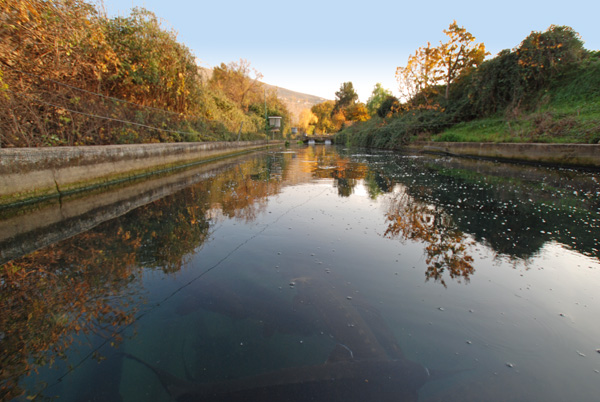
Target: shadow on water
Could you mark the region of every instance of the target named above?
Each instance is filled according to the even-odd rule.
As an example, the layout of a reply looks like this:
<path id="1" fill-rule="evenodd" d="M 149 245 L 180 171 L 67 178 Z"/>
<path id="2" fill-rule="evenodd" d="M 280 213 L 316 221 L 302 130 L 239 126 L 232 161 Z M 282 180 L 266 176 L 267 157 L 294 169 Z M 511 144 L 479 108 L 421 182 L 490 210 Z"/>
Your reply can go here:
<path id="1" fill-rule="evenodd" d="M 271 153 L 221 165 L 218 169 L 183 172 L 180 177 L 163 178 L 156 187 L 145 183 L 84 199 L 68 212 L 66 199 L 61 211 L 18 213 L 2 222 L 8 228 L 0 242 L 3 260 L 0 282 L 0 400 L 56 395 L 69 400 L 130 400 L 131 394 L 151 400 L 247 400 L 287 398 L 282 400 L 418 400 L 418 391 L 434 372 L 405 357 L 395 331 L 369 298 L 342 273 L 310 267 L 307 260 L 291 258 L 274 270 L 266 256 L 266 241 L 303 244 L 297 235 L 268 234 L 300 204 L 278 211 L 278 197 L 288 189 L 311 182 L 333 186 L 339 200 L 346 200 L 365 190 L 368 199 L 381 205 L 383 230 L 376 235 L 387 242 L 419 243 L 425 259 L 425 279 L 445 286 L 452 280 L 466 283 L 477 273 L 472 251 L 476 245 L 489 247 L 498 257 L 520 262 L 530 260 L 551 241 L 596 260 L 600 259 L 598 175 L 590 173 L 473 161 L 314 147 L 291 153 Z M 255 238 L 257 247 L 242 247 Z"/>
<path id="2" fill-rule="evenodd" d="M 389 198 L 389 204 L 386 217 L 389 224 L 384 236 L 391 238 L 398 238 L 404 241 L 421 241 L 425 247 L 425 260 L 427 265 L 426 280 L 432 279 L 446 287 L 444 276 L 446 270 L 450 278 L 467 281 L 474 272 L 473 259 L 467 249 L 475 243 L 470 238 L 456 227 L 450 214 L 446 213 L 443 208 L 422 202 L 410 196 L 403 187 L 399 187 L 393 196 Z"/>
<path id="3" fill-rule="evenodd" d="M 388 157 L 378 157 L 378 163 L 371 167 L 373 175 L 383 177 L 383 186 L 379 187 L 382 192 L 393 193 L 390 189 L 395 185 L 401 185 L 400 196 L 393 194 L 388 218 L 394 215 L 399 203 L 407 204 L 406 208 L 429 209 L 436 216 L 443 214 L 446 218 L 435 220 L 432 215 L 424 219 L 442 226 L 452 226 L 461 233 L 489 246 L 499 255 L 524 260 L 536 255 L 547 242 L 555 242 L 594 258 L 600 258 L 599 238 L 600 182 L 597 173 L 565 169 L 511 164 L 469 159 L 388 155 Z M 421 207 L 408 206 L 417 204 Z M 417 215 L 423 212 L 415 211 Z"/>
<path id="4" fill-rule="evenodd" d="M 68 210 L 63 209 L 62 214 L 69 216 L 67 222 L 31 222 L 31 217 L 18 214 L 3 222 L 12 230 L 38 226 L 27 233 L 18 233 L 2 242 L 3 255 L 13 256 L 15 245 L 24 250 L 40 247 L 50 239 L 64 239 L 9 262 L 1 266 L 0 356 L 0 399 L 8 400 L 23 393 L 20 381 L 40 367 L 56 365 L 56 361 L 66 359 L 73 342 L 99 343 L 93 339 L 101 339 L 100 347 L 108 343 L 117 346 L 122 340 L 122 332 L 139 317 L 143 300 L 142 279 L 146 269 L 157 270 L 168 274 L 179 272 L 187 257 L 210 237 L 212 211 L 217 209 L 222 215 L 251 221 L 263 206 L 270 191 L 277 191 L 279 178 L 271 178 L 270 170 L 273 164 L 270 158 L 256 157 L 223 170 L 223 163 L 216 166 L 220 175 L 208 174 L 205 168 L 183 173 L 183 188 L 181 175 L 144 184 L 145 191 L 140 191 L 139 185 L 125 189 L 102 200 L 80 200 Z M 28 390 L 30 396 L 46 385 L 40 384 Z M 19 225 L 18 218 L 30 223 Z M 257 176 L 249 179 L 250 174 L 260 172 Z"/>
<path id="5" fill-rule="evenodd" d="M 195 310 L 186 312 L 211 320 L 201 313 L 206 310 L 240 320 L 250 320 L 263 327 L 262 336 L 270 339 L 270 348 L 281 340 L 273 339 L 286 334 L 305 337 L 318 336 L 321 344 L 331 347 L 329 356 L 317 354 L 315 364 L 283 366 L 272 371 L 267 369 L 256 375 L 239 375 L 229 379 L 202 379 L 202 370 L 184 358 L 171 359 L 171 371 L 185 373 L 186 378 L 177 376 L 132 354 L 126 354 L 129 358 L 153 372 L 171 398 L 178 401 L 196 400 L 231 401 L 283 400 L 288 401 L 342 401 L 351 400 L 418 401 L 418 391 L 425 382 L 432 380 L 432 372 L 421 365 L 405 358 L 393 334 L 379 313 L 341 278 L 315 270 L 309 273 L 304 269 L 297 270 L 291 267 L 279 273 L 287 279 L 300 270 L 305 276 L 293 278 L 289 283 L 295 296 L 290 302 L 280 293 L 270 294 L 260 285 L 228 277 L 229 290 L 224 292 L 224 286 L 205 281 L 195 287 L 193 294 L 201 296 L 194 302 L 184 298 L 183 303 Z M 231 365 L 243 364 L 243 359 L 229 363 L 227 372 L 231 373 Z M 256 372 L 261 365 L 257 362 L 249 371 Z M 290 346 L 289 339 L 283 345 Z"/>

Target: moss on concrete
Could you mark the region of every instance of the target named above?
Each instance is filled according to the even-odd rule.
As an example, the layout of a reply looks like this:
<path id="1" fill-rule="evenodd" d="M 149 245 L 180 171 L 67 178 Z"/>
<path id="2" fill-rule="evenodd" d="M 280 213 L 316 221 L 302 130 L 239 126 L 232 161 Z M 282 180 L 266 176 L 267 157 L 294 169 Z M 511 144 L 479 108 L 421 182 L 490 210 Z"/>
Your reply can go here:
<path id="1" fill-rule="evenodd" d="M 161 164 L 163 157 L 151 156 L 142 159 L 148 159 L 147 167 L 87 178 L 61 183 L 55 179 L 51 184 L 48 180 L 45 186 L 23 191 L 11 191 L 7 187 L 0 194 L 0 208 L 8 208 L 21 205 L 29 204 L 82 192 L 87 192 L 106 187 L 159 174 L 164 174 L 197 165 L 269 148 L 275 146 L 281 146 L 279 142 L 267 144 L 248 143 L 244 146 L 226 145 L 200 152 L 196 151 L 197 156 L 184 155 L 180 161 Z M 77 167 L 83 162 L 80 154 L 61 167 L 68 168 L 70 164 Z M 27 181 L 27 175 L 35 171 L 31 169 L 29 161 L 26 161 L 23 174 L 19 180 Z M 57 169 L 56 160 L 50 158 L 48 164 L 38 167 L 38 171 L 45 169 Z M 112 160 L 110 153 L 107 153 L 107 160 L 93 159 L 97 163 L 106 163 Z M 95 166 L 84 161 L 89 170 L 93 170 Z M 10 170 L 14 172 L 18 167 L 11 165 Z M 52 153 L 54 149 L 48 149 L 48 153 Z M 160 147 L 161 143 L 155 146 Z"/>

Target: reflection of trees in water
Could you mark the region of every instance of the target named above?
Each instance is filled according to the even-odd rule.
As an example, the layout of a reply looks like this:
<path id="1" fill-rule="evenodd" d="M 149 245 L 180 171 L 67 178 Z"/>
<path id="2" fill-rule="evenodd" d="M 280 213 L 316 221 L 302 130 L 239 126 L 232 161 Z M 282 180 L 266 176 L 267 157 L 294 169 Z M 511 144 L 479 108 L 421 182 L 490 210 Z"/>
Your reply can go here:
<path id="1" fill-rule="evenodd" d="M 556 242 L 589 256 L 599 258 L 597 228 L 600 223 L 594 203 L 597 199 L 596 188 L 590 186 L 590 177 L 582 172 L 578 173 L 549 170 L 533 167 L 519 166 L 512 176 L 502 169 L 480 172 L 461 169 L 449 169 L 436 166 L 431 175 L 441 186 L 431 185 L 435 190 L 427 200 L 447 206 L 446 210 L 451 213 L 458 226 L 464 231 L 473 234 L 475 239 L 490 246 L 500 256 L 518 260 L 527 261 L 537 254 L 547 242 Z"/>
<path id="2" fill-rule="evenodd" d="M 0 343 L 0 400 L 8 400 L 23 393 L 18 384 L 20 379 L 40 366 L 52 364 L 56 359 L 64 358 L 67 350 L 78 334 L 93 334 L 119 341 L 118 330 L 133 321 L 135 309 L 132 305 L 134 298 L 129 289 L 136 280 L 138 272 L 134 250 L 139 246 L 139 242 L 116 224 L 111 229 L 113 238 L 109 239 L 105 233 L 88 232 L 6 264 L 0 268 L 0 327 L 2 331 Z"/>
<path id="3" fill-rule="evenodd" d="M 284 158 L 276 158 L 272 156 L 261 159 L 256 159 L 250 162 L 236 167 L 212 181 L 210 185 L 203 190 L 210 193 L 209 203 L 211 208 L 211 216 L 215 217 L 221 214 L 229 218 L 235 218 L 245 222 L 252 222 L 262 213 L 266 210 L 268 197 L 281 191 L 282 172 L 285 166 Z"/>
<path id="4" fill-rule="evenodd" d="M 334 179 L 334 185 L 338 190 L 339 197 L 348 197 L 353 194 L 355 188 L 359 181 L 365 178 L 368 172 L 368 166 L 364 163 L 353 162 L 350 158 L 340 156 L 338 153 L 327 147 L 318 147 L 308 151 L 306 155 L 312 161 L 316 161 L 311 164 L 312 172 L 313 177 L 323 179 Z"/>
<path id="5" fill-rule="evenodd" d="M 80 335 L 92 335 L 110 339 L 115 345 L 120 341 L 119 333 L 135 319 L 136 306 L 140 301 L 140 281 L 144 268 L 159 269 L 168 274 L 178 272 L 182 267 L 186 257 L 207 240 L 210 234 L 211 216 L 216 211 L 230 217 L 251 221 L 266 207 L 267 197 L 280 191 L 279 176 L 270 175 L 264 160 L 254 159 L 218 176 L 139 208 L 88 231 L 8 263 L 0 267 L 0 400 L 8 400 L 23 394 L 18 382 L 33 370 L 65 357 L 66 351 L 75 339 L 82 339 Z M 257 170 L 265 173 L 256 175 Z"/>
<path id="6" fill-rule="evenodd" d="M 365 181 L 365 185 L 369 194 L 370 198 L 375 200 L 379 196 L 390 192 L 393 190 L 394 182 L 393 180 L 377 171 L 369 170 L 366 175 L 364 181 Z"/>
<path id="7" fill-rule="evenodd" d="M 470 275 L 474 273 L 474 269 L 472 265 L 473 259 L 466 250 L 472 243 L 463 233 L 456 228 L 452 221 L 451 216 L 444 212 L 441 208 L 421 202 L 407 194 L 404 187 L 399 187 L 399 191 L 390 196 L 386 217 L 389 223 L 384 236 L 391 238 L 398 238 L 403 241 L 410 240 L 421 242 L 425 244 L 425 250 L 427 267 L 426 278 L 439 282 L 446 287 L 446 283 L 444 279 L 445 272 L 453 279 L 463 279 L 468 283 Z"/>
<path id="8" fill-rule="evenodd" d="M 501 164 L 485 161 L 453 158 L 449 159 L 412 158 L 408 161 L 401 158 L 390 158 L 386 155 L 383 163 L 377 163 L 375 172 L 405 186 L 407 192 L 422 203 L 434 205 L 452 217 L 453 224 L 464 233 L 468 233 L 477 241 L 491 248 L 499 257 L 522 262 L 526 262 L 539 253 L 547 242 L 556 242 L 591 257 L 600 258 L 600 239 L 597 234 L 600 221 L 597 175 L 591 173 L 509 164 Z M 370 189 L 375 182 L 368 183 L 369 174 L 364 181 Z"/>
<path id="9" fill-rule="evenodd" d="M 371 199 L 391 191 L 397 183 L 401 183 L 414 202 L 431 205 L 449 217 L 457 231 L 468 234 L 477 241 L 490 247 L 499 257 L 525 263 L 538 253 L 547 242 L 556 242 L 591 257 L 600 258 L 600 243 L 597 235 L 600 222 L 597 176 L 582 172 L 518 165 L 459 159 L 402 158 L 390 153 L 379 154 L 371 153 L 366 159 L 362 156 L 352 156 L 351 150 L 340 155 L 325 147 L 317 147 L 306 155 L 313 162 L 313 176 L 319 178 L 332 178 L 340 196 L 346 197 L 352 194 L 356 185 L 362 178 Z"/>

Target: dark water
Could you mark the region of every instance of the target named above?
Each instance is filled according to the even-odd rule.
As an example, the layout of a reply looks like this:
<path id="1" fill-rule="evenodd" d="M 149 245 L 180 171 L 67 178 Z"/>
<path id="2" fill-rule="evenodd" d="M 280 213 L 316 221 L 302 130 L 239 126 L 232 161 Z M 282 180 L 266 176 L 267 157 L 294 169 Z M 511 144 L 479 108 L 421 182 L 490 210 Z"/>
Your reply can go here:
<path id="1" fill-rule="evenodd" d="M 600 174 L 580 171 L 317 146 L 254 156 L 216 174 L 199 175 L 194 184 L 151 202 L 119 213 L 94 210 L 95 216 L 112 216 L 102 223 L 68 224 L 74 227 L 93 227 L 2 266 L 0 310 L 1 400 L 57 397 L 62 401 L 274 400 L 565 401 L 596 401 L 600 399 Z M 53 235 L 31 230 L 33 245 Z"/>

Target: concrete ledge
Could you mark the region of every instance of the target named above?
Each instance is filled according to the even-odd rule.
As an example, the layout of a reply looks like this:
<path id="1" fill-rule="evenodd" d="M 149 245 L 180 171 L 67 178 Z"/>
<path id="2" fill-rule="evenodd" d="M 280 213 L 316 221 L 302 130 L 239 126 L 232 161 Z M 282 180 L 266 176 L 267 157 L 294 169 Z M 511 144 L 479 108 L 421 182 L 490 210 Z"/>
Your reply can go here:
<path id="1" fill-rule="evenodd" d="M 246 154 L 240 156 L 225 158 L 215 162 L 205 163 L 181 169 L 162 175 L 157 174 L 147 178 L 101 189 L 65 197 L 58 200 L 54 198 L 45 203 L 33 205 L 23 213 L 19 210 L 18 214 L 5 217 L 0 216 L 0 265 L 14 259 L 86 231 L 104 222 L 127 213 L 132 210 L 187 188 L 217 175 L 251 159 L 254 155 Z"/>
<path id="2" fill-rule="evenodd" d="M 0 149 L 0 206 L 3 206 L 58 196 L 141 177 L 166 170 L 240 154 L 280 144 L 261 141 L 253 142 L 223 142 L 144 144 L 43 148 L 26 148 Z"/>
<path id="3" fill-rule="evenodd" d="M 590 144 L 551 144 L 529 143 L 498 143 L 438 142 L 417 142 L 407 146 L 407 148 L 415 151 L 431 153 L 502 160 L 549 164 L 563 166 L 594 168 L 600 168 L 600 145 Z"/>

